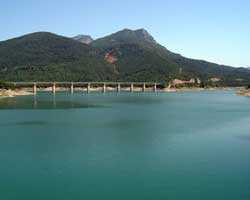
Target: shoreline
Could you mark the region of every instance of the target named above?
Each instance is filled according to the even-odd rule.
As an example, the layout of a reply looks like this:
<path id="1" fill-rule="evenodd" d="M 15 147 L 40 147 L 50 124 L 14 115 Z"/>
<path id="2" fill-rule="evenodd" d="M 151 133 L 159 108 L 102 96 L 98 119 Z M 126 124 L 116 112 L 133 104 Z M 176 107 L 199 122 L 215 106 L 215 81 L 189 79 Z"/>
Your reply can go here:
<path id="1" fill-rule="evenodd" d="M 241 96 L 250 97 L 250 89 L 242 89 L 238 91 L 237 94 L 239 96 Z"/>
<path id="2" fill-rule="evenodd" d="M 202 88 L 194 87 L 192 88 L 167 88 L 157 89 L 158 92 L 169 93 L 193 92 L 210 91 L 223 91 L 238 90 L 237 94 L 241 96 L 250 96 L 250 90 L 244 90 L 243 88 L 235 87 L 230 87 L 210 88 Z M 26 96 L 33 95 L 32 88 L 23 88 L 21 89 L 12 90 L 10 89 L 0 89 L 0 99 L 3 98 L 13 97 L 20 96 Z M 70 93 L 70 88 L 63 87 L 59 87 L 55 90 L 59 92 L 64 92 L 69 91 Z M 103 87 L 95 87 L 90 89 L 91 92 L 101 92 L 103 91 Z M 87 92 L 87 88 L 77 87 L 73 89 L 76 92 Z M 42 88 L 37 91 L 44 92 L 52 92 L 52 87 L 48 87 L 46 88 Z M 115 92 L 118 90 L 115 88 L 111 87 L 107 87 L 105 92 Z M 141 87 L 134 87 L 133 90 L 135 92 L 143 92 Z M 130 91 L 130 87 L 125 87 L 121 89 L 121 92 L 128 92 Z M 152 88 L 146 88 L 145 92 L 153 92 Z"/>
<path id="3" fill-rule="evenodd" d="M 225 91 L 238 90 L 241 88 L 237 87 L 217 87 L 205 88 L 193 87 L 191 88 L 185 87 L 181 88 L 165 88 L 159 91 L 168 92 L 193 92 L 210 91 Z"/>
<path id="4" fill-rule="evenodd" d="M 34 94 L 24 89 L 11 90 L 9 89 L 0 89 L 0 99 L 5 98 L 12 98 L 18 96 L 28 96 Z"/>

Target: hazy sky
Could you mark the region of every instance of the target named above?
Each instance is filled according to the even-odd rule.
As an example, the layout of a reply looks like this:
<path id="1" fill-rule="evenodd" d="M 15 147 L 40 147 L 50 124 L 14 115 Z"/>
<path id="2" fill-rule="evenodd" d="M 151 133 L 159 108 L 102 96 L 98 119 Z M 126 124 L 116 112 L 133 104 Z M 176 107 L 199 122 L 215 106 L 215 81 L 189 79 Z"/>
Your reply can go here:
<path id="1" fill-rule="evenodd" d="M 157 41 L 165 46 L 169 49 L 190 58 L 203 59 L 214 62 L 226 64 L 234 66 L 250 66 L 250 0 L 153 0 L 49 0 L 8 0 L 0 2 L 0 22 L 1 26 L 0 37 L 0 41 L 19 36 L 28 33 L 38 31 L 47 31 L 52 32 L 66 36 L 73 36 L 79 34 L 89 34 L 95 38 L 101 37 L 124 28 L 128 28 L 132 29 L 143 28 L 147 29 L 154 37 Z"/>

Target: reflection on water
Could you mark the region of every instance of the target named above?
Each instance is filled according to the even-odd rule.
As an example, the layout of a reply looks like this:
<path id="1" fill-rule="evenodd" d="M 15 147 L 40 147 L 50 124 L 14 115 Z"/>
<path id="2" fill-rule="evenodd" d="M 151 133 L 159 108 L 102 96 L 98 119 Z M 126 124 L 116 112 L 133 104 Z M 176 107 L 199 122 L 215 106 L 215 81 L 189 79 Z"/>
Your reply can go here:
<path id="1" fill-rule="evenodd" d="M 250 135 L 241 135 L 236 137 L 238 137 L 238 138 L 242 140 L 249 141 L 250 143 Z"/>
<path id="2" fill-rule="evenodd" d="M 14 124 L 17 125 L 22 126 L 37 125 L 45 125 L 49 123 L 45 121 L 24 121 L 22 122 L 18 122 Z"/>
<path id="3" fill-rule="evenodd" d="M 30 96 L 26 96 L 11 98 L 5 98 L 0 100 L 0 109 L 66 109 L 87 108 L 99 108 L 104 107 L 103 105 L 99 104 L 92 103 L 87 101 L 78 101 L 76 97 L 75 99 L 74 96 L 67 96 L 66 94 L 66 100 L 64 95 L 64 97 L 63 98 L 63 94 L 52 95 L 48 94 L 42 94 L 38 95 Z"/>
<path id="4" fill-rule="evenodd" d="M 135 93 L 131 94 L 123 93 L 100 94 L 100 93 L 85 94 L 79 93 L 71 94 L 60 92 L 53 94 L 41 92 L 37 95 L 31 96 L 21 96 L 13 98 L 5 98 L 0 100 L 0 109 L 66 109 L 89 108 L 100 108 L 107 107 L 110 103 L 110 98 L 112 99 L 112 103 L 141 104 L 153 104 L 160 103 L 163 101 L 158 98 L 154 98 L 155 94 L 154 95 L 145 93 L 144 94 L 140 93 Z"/>

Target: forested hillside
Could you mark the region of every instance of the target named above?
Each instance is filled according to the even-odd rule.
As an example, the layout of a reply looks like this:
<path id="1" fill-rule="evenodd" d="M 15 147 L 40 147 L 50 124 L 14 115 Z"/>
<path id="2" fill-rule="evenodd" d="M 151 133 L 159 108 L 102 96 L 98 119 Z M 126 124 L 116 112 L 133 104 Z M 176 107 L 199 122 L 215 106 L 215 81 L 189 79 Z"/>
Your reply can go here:
<path id="1" fill-rule="evenodd" d="M 176 79 L 188 80 L 193 78 L 200 81 L 204 84 L 209 84 L 216 80 L 216 85 L 221 86 L 235 86 L 246 85 L 250 83 L 250 71 L 245 68 L 235 68 L 227 66 L 223 66 L 205 61 L 189 59 L 170 51 L 166 48 L 157 43 L 155 39 L 144 29 L 134 30 L 125 29 L 118 32 L 102 38 L 92 41 L 89 36 L 69 38 L 46 32 L 39 32 L 30 34 L 9 40 L 0 42 L 0 80 L 11 81 L 112 81 L 154 81 L 166 83 L 171 80 Z"/>

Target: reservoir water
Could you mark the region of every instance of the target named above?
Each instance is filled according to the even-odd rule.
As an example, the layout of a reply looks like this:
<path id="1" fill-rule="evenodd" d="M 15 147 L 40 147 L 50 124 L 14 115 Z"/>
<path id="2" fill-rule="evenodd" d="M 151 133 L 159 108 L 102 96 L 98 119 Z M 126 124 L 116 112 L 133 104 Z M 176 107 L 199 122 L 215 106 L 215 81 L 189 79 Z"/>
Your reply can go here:
<path id="1" fill-rule="evenodd" d="M 180 200 L 250 200 L 250 98 L 236 96 L 234 91 L 212 91 L 210 92 L 165 93 L 157 94 L 129 93 L 85 94 L 77 93 L 73 95 L 66 93 L 58 93 L 54 96 L 48 93 L 39 93 L 36 97 L 30 96 L 0 99 L 0 200 L 73 200 L 86 199 L 95 200 L 99 199 L 118 200 L 157 200 L 161 199 Z"/>

